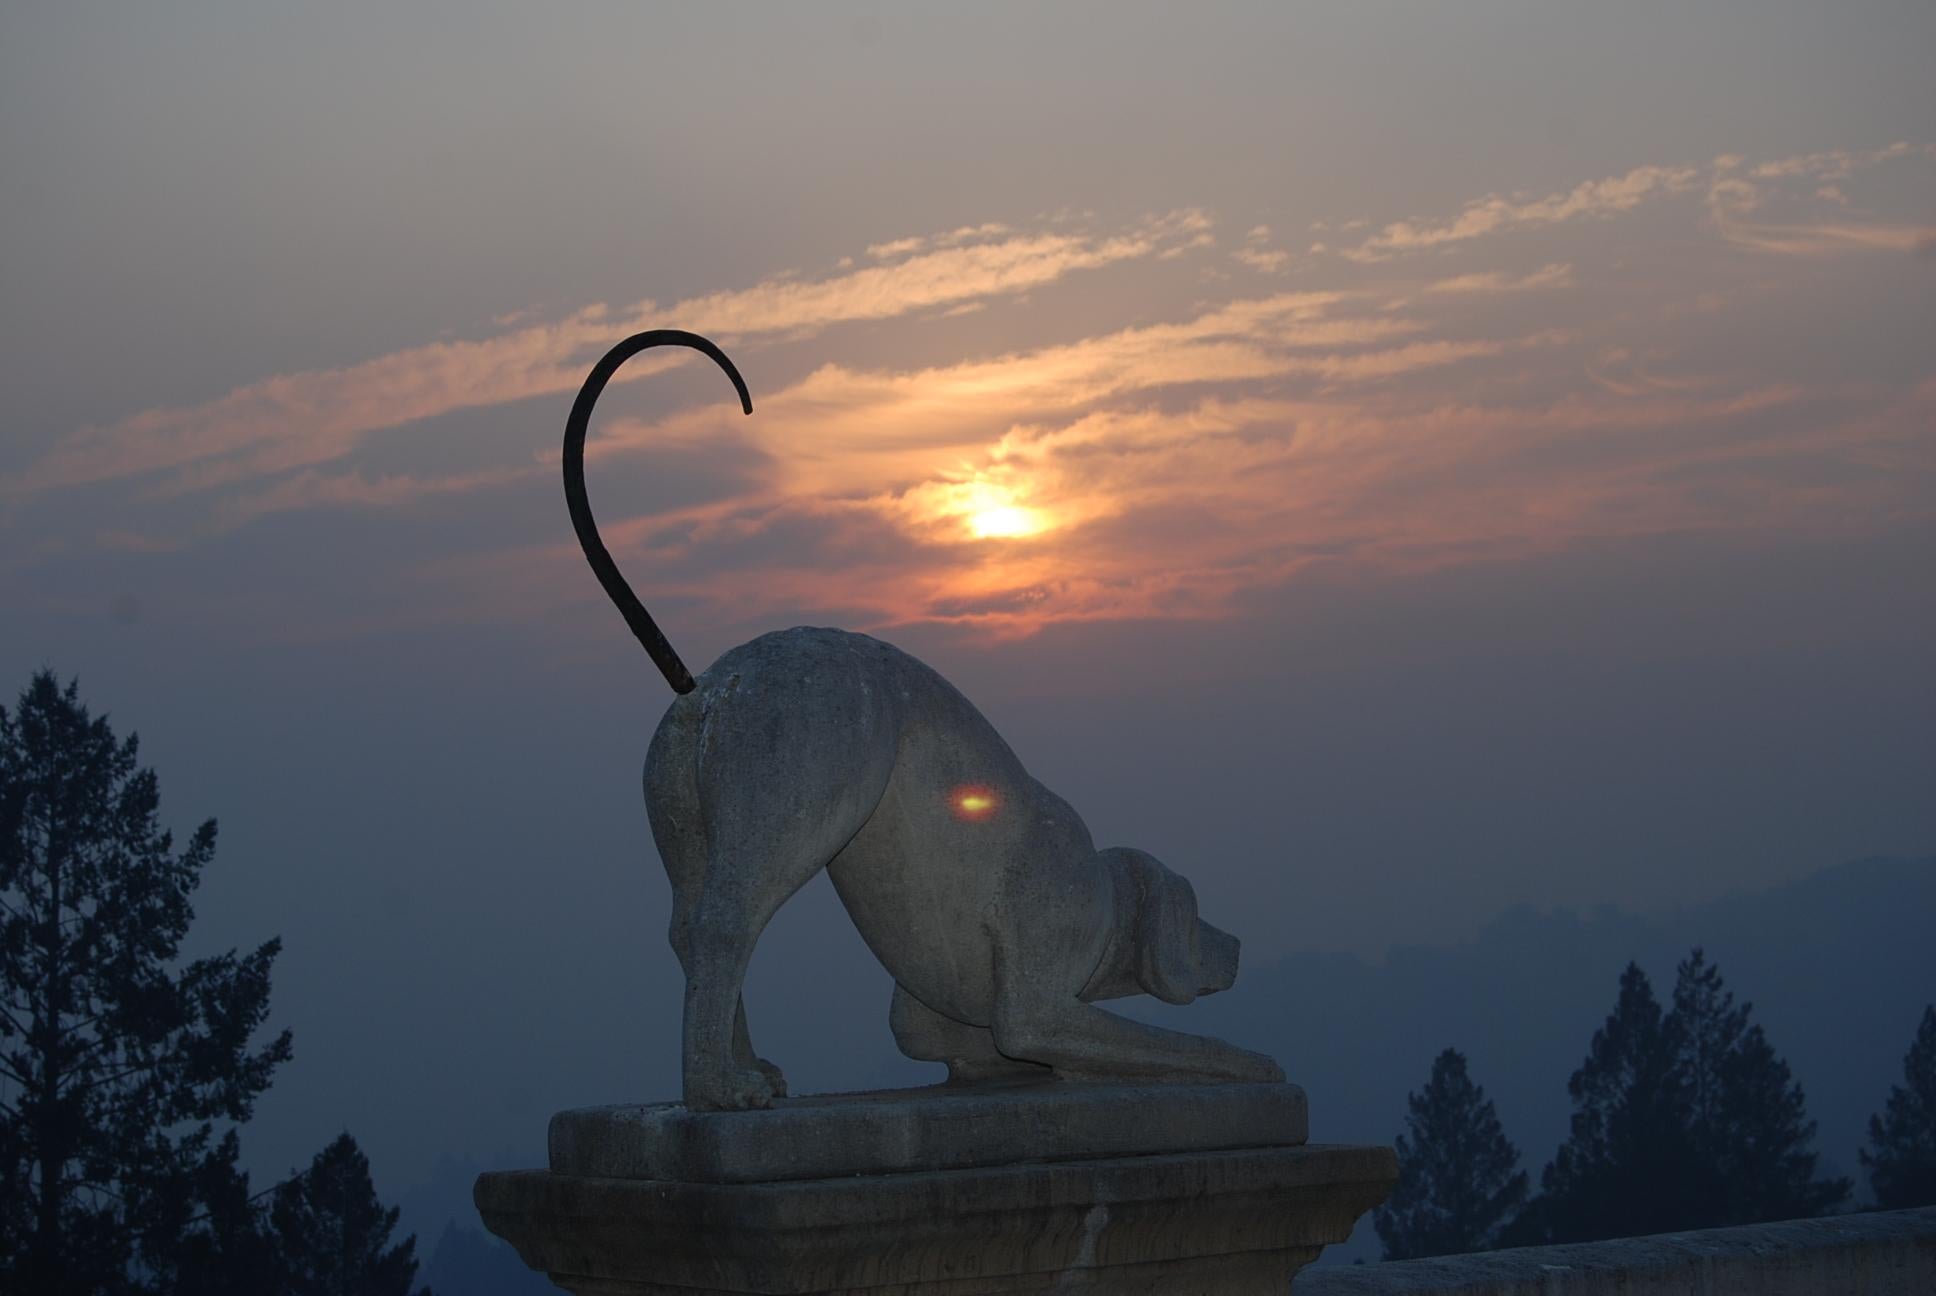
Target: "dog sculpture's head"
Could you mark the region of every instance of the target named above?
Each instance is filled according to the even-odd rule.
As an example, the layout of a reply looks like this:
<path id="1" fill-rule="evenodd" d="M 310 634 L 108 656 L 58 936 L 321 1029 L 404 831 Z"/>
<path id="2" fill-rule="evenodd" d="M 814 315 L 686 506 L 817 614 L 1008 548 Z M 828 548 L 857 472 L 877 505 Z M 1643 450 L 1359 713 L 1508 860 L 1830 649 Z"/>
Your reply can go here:
<path id="1" fill-rule="evenodd" d="M 1098 859 L 1110 870 L 1115 885 L 1117 926 L 1111 945 L 1083 997 L 1087 999 L 1107 999 L 1145 992 L 1171 1004 L 1185 1004 L 1202 995 L 1228 989 L 1237 977 L 1240 944 L 1235 937 L 1199 919 L 1194 891 L 1188 881 L 1145 852 L 1119 846 L 1098 851 Z"/>

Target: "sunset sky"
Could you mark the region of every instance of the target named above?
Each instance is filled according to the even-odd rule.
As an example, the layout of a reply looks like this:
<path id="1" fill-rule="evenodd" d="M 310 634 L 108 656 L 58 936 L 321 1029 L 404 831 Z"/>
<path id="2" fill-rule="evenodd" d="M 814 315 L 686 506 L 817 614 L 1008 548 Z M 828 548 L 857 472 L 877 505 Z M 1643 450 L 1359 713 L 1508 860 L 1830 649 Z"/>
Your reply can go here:
<path id="1" fill-rule="evenodd" d="M 584 567 L 559 491 L 558 444 L 572 392 L 609 344 L 648 326 L 699 330 L 734 356 L 756 411 L 699 357 L 657 351 L 626 366 L 598 409 L 587 449 L 591 499 L 619 562 L 693 669 L 756 633 L 806 622 L 867 631 L 914 651 L 957 682 L 1104 841 L 1143 845 L 1195 880 L 1206 916 L 1245 939 L 1245 957 L 1460 940 L 1511 904 L 1670 908 L 1860 857 L 1936 847 L 1936 81 L 1936 6 L 1901 1 L 1349 4 L 976 6 L 13 4 L 0 17 L 0 684 L 8 701 L 45 664 L 142 739 L 172 823 L 223 822 L 196 938 L 215 948 L 283 935 L 275 1001 L 298 1054 L 263 1105 L 261 1157 L 294 1162 L 345 1123 L 405 1182 L 443 1153 L 489 1156 L 558 1107 L 676 1090 L 678 987 L 637 773 L 668 692 Z M 751 1011 L 819 950 L 867 1002 L 828 1007 L 873 1054 L 796 1068 L 844 1084 L 891 1060 L 885 996 L 824 889 L 781 916 L 756 965 Z"/>

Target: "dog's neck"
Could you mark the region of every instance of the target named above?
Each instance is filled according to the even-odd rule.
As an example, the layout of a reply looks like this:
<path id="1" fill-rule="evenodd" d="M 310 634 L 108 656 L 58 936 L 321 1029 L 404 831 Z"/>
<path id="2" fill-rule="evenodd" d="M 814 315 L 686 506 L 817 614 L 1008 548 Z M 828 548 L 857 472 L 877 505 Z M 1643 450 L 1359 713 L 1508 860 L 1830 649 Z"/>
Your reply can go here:
<path id="1" fill-rule="evenodd" d="M 1110 882 L 1113 908 L 1107 943 L 1095 969 L 1078 997 L 1086 1002 L 1126 997 L 1147 992 L 1138 977 L 1139 965 L 1138 932 L 1143 898 L 1138 883 L 1112 858 L 1104 870 Z"/>

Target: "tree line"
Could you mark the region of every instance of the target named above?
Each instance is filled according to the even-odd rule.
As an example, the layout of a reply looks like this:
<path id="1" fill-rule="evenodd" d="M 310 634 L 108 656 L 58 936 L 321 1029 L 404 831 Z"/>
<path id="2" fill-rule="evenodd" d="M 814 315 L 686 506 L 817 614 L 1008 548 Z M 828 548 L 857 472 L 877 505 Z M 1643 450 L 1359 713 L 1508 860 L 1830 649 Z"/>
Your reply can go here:
<path id="1" fill-rule="evenodd" d="M 138 763 L 138 738 L 117 739 L 104 717 L 91 716 L 72 681 L 64 688 L 45 670 L 35 674 L 11 711 L 0 705 L 0 1290 L 48 1296 L 353 1296 L 409 1296 L 417 1269 L 414 1238 L 391 1241 L 399 1212 L 377 1200 L 366 1158 L 346 1131 L 280 1182 L 258 1190 L 240 1165 L 240 1128 L 293 1049 L 289 1030 L 262 1041 L 278 940 L 181 964 L 179 950 L 194 915 L 190 899 L 215 851 L 216 823 L 207 820 L 179 847 L 160 825 L 157 777 Z"/>
<path id="2" fill-rule="evenodd" d="M 1372 1217 L 1387 1260 L 1453 1254 L 1503 1247 L 1597 1240 L 1815 1216 L 1847 1208 L 1852 1181 L 1819 1175 L 1803 1090 L 1752 1017 L 1752 1005 L 1736 1002 L 1717 968 L 1698 947 L 1678 965 L 1672 1002 L 1663 1009 L 1644 971 L 1631 962 L 1620 977 L 1617 1001 L 1567 1084 L 1573 1107 L 1569 1136 L 1542 1171 L 1537 1194 L 1482 1087 L 1472 1082 L 1463 1053 L 1448 1047 L 1435 1059 L 1426 1087 L 1408 1096 L 1407 1131 L 1395 1140 L 1401 1164 L 1399 1183 Z M 1892 1086 L 1883 1108 L 1868 1123 L 1868 1146 L 1858 1152 L 1879 1210 L 1936 1204 L 1936 1004 L 1926 1008 L 1904 1060 L 1904 1084 Z"/>

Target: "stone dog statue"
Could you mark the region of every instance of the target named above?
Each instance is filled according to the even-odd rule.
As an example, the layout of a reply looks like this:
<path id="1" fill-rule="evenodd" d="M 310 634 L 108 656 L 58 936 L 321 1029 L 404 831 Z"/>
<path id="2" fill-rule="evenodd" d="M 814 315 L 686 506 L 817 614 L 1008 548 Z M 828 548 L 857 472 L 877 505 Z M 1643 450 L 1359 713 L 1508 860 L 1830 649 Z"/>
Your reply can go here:
<path id="1" fill-rule="evenodd" d="M 711 341 L 679 330 L 654 330 L 622 341 L 591 372 L 571 412 L 564 445 L 566 493 L 577 534 L 600 581 L 679 695 L 658 726 L 645 762 L 648 817 L 674 892 L 670 939 L 684 972 L 683 1100 L 690 1110 L 762 1108 L 786 1093 L 780 1070 L 753 1054 L 740 993 L 755 943 L 776 910 L 824 867 L 862 937 L 896 981 L 889 1017 L 898 1047 L 913 1059 L 946 1062 L 953 1081 L 1026 1075 L 1176 1081 L 1282 1081 L 1273 1060 L 1217 1040 L 1130 1022 L 1093 1002 L 1145 992 L 1178 1004 L 1231 986 L 1238 970 L 1238 940 L 1199 919 L 1191 885 L 1148 854 L 1119 846 L 1098 851 L 1076 811 L 1033 777 L 974 706 L 934 670 L 881 640 L 832 629 L 799 628 L 768 634 L 729 651 L 694 681 L 617 570 L 597 533 L 584 492 L 582 448 L 592 406 L 617 367 L 647 347 L 676 344 L 704 352 L 729 375 L 748 414 L 752 403 L 736 367 Z"/>

